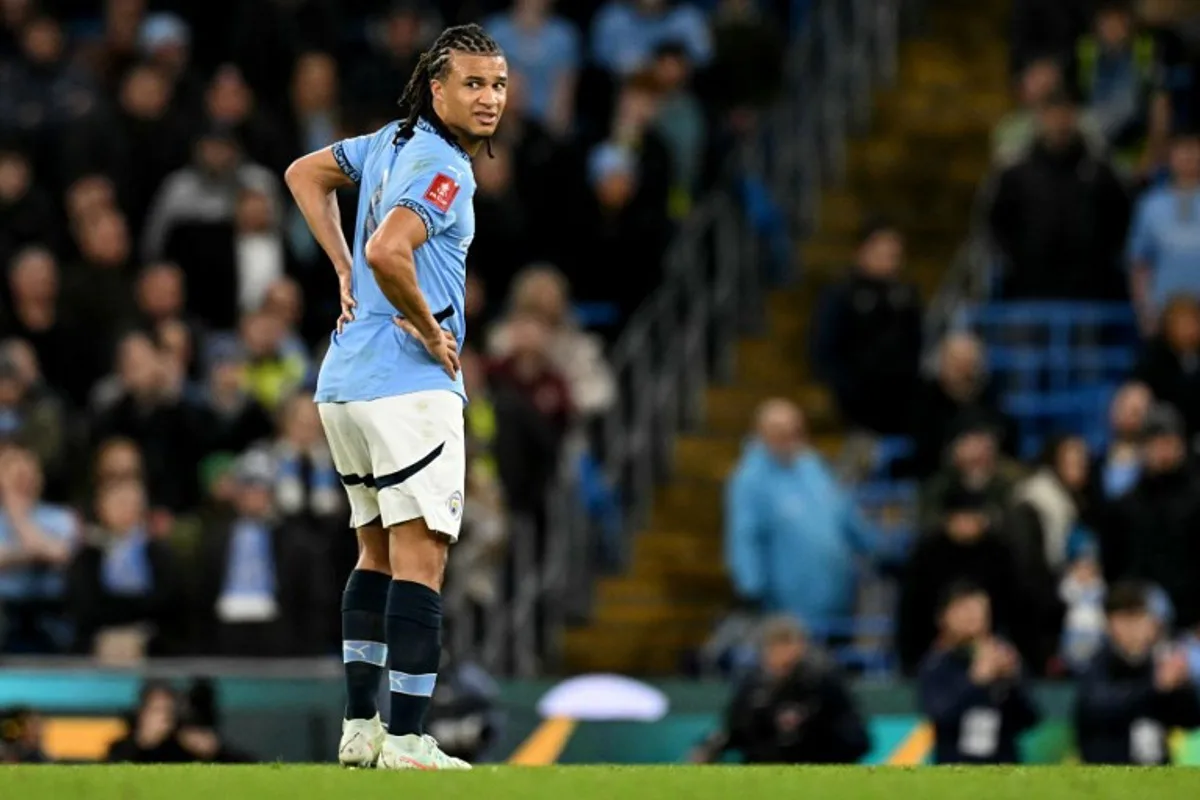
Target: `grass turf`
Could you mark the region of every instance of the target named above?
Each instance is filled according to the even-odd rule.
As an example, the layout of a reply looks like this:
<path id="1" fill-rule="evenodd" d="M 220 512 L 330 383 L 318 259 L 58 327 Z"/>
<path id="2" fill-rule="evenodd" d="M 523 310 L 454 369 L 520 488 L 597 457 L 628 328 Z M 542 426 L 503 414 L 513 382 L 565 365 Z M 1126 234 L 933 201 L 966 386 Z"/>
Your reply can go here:
<path id="1" fill-rule="evenodd" d="M 642 767 L 481 767 L 469 773 L 392 773 L 342 770 L 333 766 L 54 766 L 0 767 L 0 796 L 23 800 L 64 800 L 73 796 L 94 800 L 233 800 L 248 798 L 388 800 L 427 795 L 438 800 L 461 798 L 496 800 L 610 800 L 615 797 L 654 800 L 712 800 L 783 797 L 846 800 L 963 800 L 1105 799 L 1150 798 L 1165 800 L 1200 798 L 1200 770 L 1186 768 L 1138 769 L 1066 767 L 972 769 L 938 768 L 860 768 Z"/>

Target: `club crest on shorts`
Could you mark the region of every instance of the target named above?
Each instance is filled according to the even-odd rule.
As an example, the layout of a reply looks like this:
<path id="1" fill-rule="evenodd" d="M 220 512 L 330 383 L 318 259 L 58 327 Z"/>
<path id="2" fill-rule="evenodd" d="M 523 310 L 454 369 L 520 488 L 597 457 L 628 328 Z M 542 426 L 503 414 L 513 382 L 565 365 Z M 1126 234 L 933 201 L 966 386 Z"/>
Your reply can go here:
<path id="1" fill-rule="evenodd" d="M 449 498 L 447 505 L 452 518 L 457 519 L 461 516 L 463 507 L 463 496 L 461 492 L 455 491 Z"/>

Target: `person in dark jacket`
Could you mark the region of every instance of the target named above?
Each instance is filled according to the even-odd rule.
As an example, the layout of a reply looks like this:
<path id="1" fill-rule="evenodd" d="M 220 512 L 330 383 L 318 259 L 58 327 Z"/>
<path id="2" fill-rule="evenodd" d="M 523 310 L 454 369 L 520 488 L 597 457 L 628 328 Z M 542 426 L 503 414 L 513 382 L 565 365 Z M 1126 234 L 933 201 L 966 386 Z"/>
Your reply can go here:
<path id="1" fill-rule="evenodd" d="M 1107 582 L 1111 585 L 1122 579 L 1136 579 L 1155 584 L 1165 592 L 1174 610 L 1176 625 L 1183 630 L 1200 625 L 1200 475 L 1187 463 L 1182 416 L 1173 408 L 1160 403 L 1150 410 L 1145 424 L 1142 448 L 1142 474 L 1134 489 L 1106 514 L 1100 525 L 1101 560 Z"/>
<path id="2" fill-rule="evenodd" d="M 234 517 L 208 526 L 202 544 L 199 595 L 195 610 L 198 630 L 202 632 L 207 652 L 234 657 L 277 657 L 315 655 L 325 641 L 313 632 L 326 630 L 321 619 L 330 605 L 323 589 L 334 584 L 332 573 L 324 572 L 314 537 L 298 520 L 282 526 L 275 510 L 273 487 L 276 477 L 275 463 L 266 452 L 252 451 L 240 457 L 234 469 Z"/>
<path id="3" fill-rule="evenodd" d="M 1148 589 L 1140 583 L 1126 582 L 1113 586 L 1105 601 L 1109 642 L 1097 655 L 1080 681 L 1074 713 L 1076 738 L 1082 760 L 1090 764 L 1166 765 L 1170 759 L 1167 736 L 1171 728 L 1200 728 L 1200 696 L 1190 680 L 1186 654 L 1172 649 L 1155 658 L 1154 650 L 1161 636 L 1160 622 L 1151 609 Z"/>
<path id="4" fill-rule="evenodd" d="M 991 232 L 1007 263 L 1002 294 L 1009 299 L 1118 299 L 1127 295 L 1121 261 L 1130 215 L 1130 200 L 1110 165 L 1092 156 L 1079 131 L 1076 107 L 1066 94 L 1056 93 L 1039 114 L 1040 136 L 1028 156 L 1001 173 L 990 212 Z"/>
<path id="5" fill-rule="evenodd" d="M 1134 376 L 1147 385 L 1157 400 L 1172 405 L 1181 412 L 1190 444 L 1193 451 L 1200 440 L 1200 303 L 1193 297 L 1180 295 L 1171 299 L 1164 310 L 1161 335 L 1148 342 L 1143 350 Z"/>
<path id="6" fill-rule="evenodd" d="M 67 583 L 67 609 L 76 624 L 75 651 L 84 655 L 94 650 L 109 651 L 103 635 L 118 633 L 124 657 L 172 655 L 187 632 L 181 589 L 183 574 L 167 543 L 148 534 L 145 488 L 135 479 L 113 481 L 98 489 L 96 503 L 97 525 L 88 531 L 69 569 Z"/>
<path id="7" fill-rule="evenodd" d="M 956 434 L 966 420 L 973 420 L 994 430 L 1004 453 L 1015 453 L 1016 423 L 1001 410 L 998 393 L 985 372 L 985 355 L 981 341 L 969 332 L 956 332 L 946 336 L 938 346 L 937 373 L 933 378 L 922 381 L 914 398 L 912 431 L 916 450 L 910 470 L 919 478 L 925 478 L 937 470 Z"/>
<path id="8" fill-rule="evenodd" d="M 1009 764 L 1018 762 L 1017 737 L 1038 722 L 1041 715 L 1022 680 L 1020 657 L 1010 644 L 992 635 L 990 605 L 987 593 L 977 584 L 962 582 L 951 585 L 945 593 L 939 617 L 940 638 L 922 663 L 918 679 L 918 693 L 921 710 L 931 721 L 935 730 L 934 761 L 939 764 Z"/>
<path id="9" fill-rule="evenodd" d="M 922 312 L 917 287 L 899 278 L 904 256 L 904 241 L 900 232 L 886 221 L 872 221 L 861 236 L 856 268 L 844 282 L 829 289 L 823 298 L 814 336 L 814 359 L 823 380 L 832 387 L 841 412 L 855 425 L 880 434 L 908 434 L 910 425 L 909 404 L 919 382 L 919 364 L 922 339 Z"/>
<path id="10" fill-rule="evenodd" d="M 868 732 L 849 691 L 832 666 L 818 653 L 813 651 L 803 631 L 790 617 L 778 617 L 765 623 L 762 630 L 760 666 L 757 671 L 741 684 L 727 710 L 724 727 L 693 752 L 692 761 L 713 762 L 728 750 L 738 751 L 747 763 L 799 764 L 804 763 L 855 763 L 871 749 Z"/>
<path id="11" fill-rule="evenodd" d="M 901 579 L 896 643 L 902 665 L 907 673 L 913 672 L 937 635 L 936 625 L 939 602 L 947 588 L 966 579 L 981 586 L 987 594 L 999 629 L 1009 631 L 1020 628 L 1024 617 L 1018 592 L 1019 581 L 1016 556 L 1010 544 L 996 532 L 986 509 L 987 497 L 981 492 L 956 484 L 946 495 L 944 520 L 940 529 L 923 535 L 918 542 Z"/>

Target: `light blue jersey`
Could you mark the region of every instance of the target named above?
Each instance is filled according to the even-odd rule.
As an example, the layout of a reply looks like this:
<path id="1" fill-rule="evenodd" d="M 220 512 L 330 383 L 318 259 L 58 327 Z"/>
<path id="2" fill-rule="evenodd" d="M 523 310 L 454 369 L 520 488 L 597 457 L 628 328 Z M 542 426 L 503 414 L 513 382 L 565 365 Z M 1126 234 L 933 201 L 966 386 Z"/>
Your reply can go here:
<path id="1" fill-rule="evenodd" d="M 443 328 L 454 332 L 461 350 L 465 335 L 464 315 L 466 256 L 476 228 L 472 199 L 476 188 L 469 154 L 440 135 L 422 120 L 409 141 L 394 143 L 399 123 L 392 123 L 374 133 L 333 144 L 333 155 L 344 172 L 360 186 L 353 252 L 352 287 L 357 306 L 354 321 L 345 325 L 342 334 L 334 333 L 320 371 L 315 398 L 317 402 L 363 401 L 429 390 L 451 390 L 466 399 L 461 373 L 452 381 L 427 352 L 421 342 L 405 334 L 393 321 L 398 312 L 385 297 L 365 259 L 365 244 L 389 212 L 399 205 L 410 209 L 422 219 L 428 232 L 427 241 L 414 252 L 419 286 L 433 314 Z"/>

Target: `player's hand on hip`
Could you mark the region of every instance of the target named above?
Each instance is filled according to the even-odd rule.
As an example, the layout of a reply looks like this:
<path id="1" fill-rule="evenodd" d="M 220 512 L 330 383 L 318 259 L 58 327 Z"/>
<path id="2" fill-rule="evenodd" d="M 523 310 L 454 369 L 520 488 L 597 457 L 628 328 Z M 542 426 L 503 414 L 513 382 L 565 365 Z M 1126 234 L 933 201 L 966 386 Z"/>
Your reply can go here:
<path id="1" fill-rule="evenodd" d="M 431 357 L 441 364 L 450 378 L 455 380 L 460 369 L 457 340 L 453 332 L 439 328 L 439 335 L 432 340 L 424 339 L 414 325 L 409 321 L 398 316 L 394 322 L 410 336 L 422 342 Z"/>
<path id="2" fill-rule="evenodd" d="M 339 275 L 339 289 L 341 313 L 337 321 L 336 329 L 339 334 L 343 332 L 345 324 L 354 320 L 354 310 L 356 303 L 352 293 L 352 283 L 350 274 Z"/>

